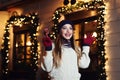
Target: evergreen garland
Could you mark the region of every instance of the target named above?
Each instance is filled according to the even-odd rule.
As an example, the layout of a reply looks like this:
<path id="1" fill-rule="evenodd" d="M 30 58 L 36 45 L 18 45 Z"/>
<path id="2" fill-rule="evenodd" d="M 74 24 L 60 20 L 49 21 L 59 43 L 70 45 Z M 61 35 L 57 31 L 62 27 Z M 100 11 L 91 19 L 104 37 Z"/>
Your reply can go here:
<path id="1" fill-rule="evenodd" d="M 73 5 L 68 6 L 66 5 L 62 7 L 57 8 L 54 13 L 53 15 L 53 19 L 52 19 L 54 24 L 52 28 L 51 34 L 50 35 L 51 39 L 56 39 L 56 37 L 58 33 L 57 26 L 59 22 L 59 20 L 61 16 L 62 13 L 63 15 L 69 13 L 70 13 L 77 10 L 81 9 L 85 9 L 89 10 L 93 9 L 92 10 L 94 9 L 98 11 L 99 17 L 98 15 L 98 19 L 97 22 L 98 20 L 97 33 L 97 45 L 98 49 L 97 53 L 99 58 L 99 63 L 97 69 L 98 77 L 97 75 L 98 79 L 99 80 L 106 80 L 107 74 L 106 76 L 105 61 L 106 63 L 105 54 L 105 47 L 104 42 L 105 44 L 104 33 L 104 27 L 105 23 L 104 18 L 105 5 L 103 1 L 104 0 L 95 0 L 87 2 L 80 1 Z"/>
<path id="2" fill-rule="evenodd" d="M 9 59 L 8 59 L 10 52 L 9 54 L 10 44 L 10 40 L 9 36 L 10 38 L 10 33 L 9 31 L 11 26 L 21 26 L 21 24 L 24 25 L 24 24 L 28 24 L 32 25 L 32 28 L 30 32 L 30 39 L 32 44 L 31 47 L 31 51 L 32 57 L 31 62 L 32 60 L 32 65 L 31 65 L 33 69 L 33 71 L 36 71 L 37 69 L 38 61 L 37 63 L 38 59 L 38 54 L 37 49 L 38 51 L 37 47 L 38 48 L 37 36 L 36 35 L 36 30 L 38 26 L 39 20 L 38 15 L 35 13 L 31 14 L 30 14 L 26 16 L 24 15 L 18 16 L 14 15 L 16 16 L 11 16 L 9 20 L 8 19 L 7 24 L 5 28 L 5 32 L 3 37 L 2 50 L 1 48 L 2 58 L 2 78 L 3 80 L 7 80 L 8 75 L 9 71 L 8 67 Z M 21 23 L 18 25 L 18 24 L 20 20 Z"/>

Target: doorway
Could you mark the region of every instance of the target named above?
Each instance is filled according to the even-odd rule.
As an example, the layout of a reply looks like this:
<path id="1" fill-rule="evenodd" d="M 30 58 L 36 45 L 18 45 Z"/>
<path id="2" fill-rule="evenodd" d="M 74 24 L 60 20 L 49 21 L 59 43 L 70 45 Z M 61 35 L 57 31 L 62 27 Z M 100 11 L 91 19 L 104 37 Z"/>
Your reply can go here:
<path id="1" fill-rule="evenodd" d="M 31 47 L 30 34 L 30 29 L 28 28 L 24 28 L 26 27 L 30 27 L 28 26 L 23 27 L 15 26 L 13 30 L 14 34 L 14 37 L 13 41 L 14 39 L 13 48 L 13 69 L 16 71 L 29 71 L 33 68 L 31 67 L 32 61 L 31 62 L 32 55 L 30 51 Z"/>
<path id="2" fill-rule="evenodd" d="M 39 21 L 38 14 L 34 13 L 27 15 L 25 15 L 12 15 L 7 22 L 7 25 L 5 27 L 5 31 L 4 35 L 3 46 L 2 50 L 1 50 L 3 54 L 2 57 L 2 61 L 5 63 L 2 63 L 2 73 L 4 79 L 5 77 L 5 80 L 9 79 L 13 80 L 14 79 L 22 78 L 30 80 L 34 80 L 35 78 L 35 74 L 37 70 L 38 66 L 38 46 L 37 33 L 37 29 Z M 8 39 L 12 38 L 11 41 Z M 10 34 L 11 32 L 12 34 L 12 35 Z M 9 44 L 12 43 L 11 45 Z M 11 54 L 13 55 L 10 55 Z"/>

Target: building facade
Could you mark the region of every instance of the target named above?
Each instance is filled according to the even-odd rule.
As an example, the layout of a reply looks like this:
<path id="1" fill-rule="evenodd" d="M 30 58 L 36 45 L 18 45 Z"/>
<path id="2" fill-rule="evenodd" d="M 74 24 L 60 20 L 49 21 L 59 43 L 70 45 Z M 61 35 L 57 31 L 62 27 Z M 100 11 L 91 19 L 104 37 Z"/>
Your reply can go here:
<path id="1" fill-rule="evenodd" d="M 39 22 L 38 21 L 39 25 L 37 31 L 37 39 L 40 47 L 39 52 L 40 50 L 39 54 L 42 52 L 42 44 L 41 40 L 42 36 L 42 31 L 44 27 L 52 27 L 54 23 L 53 22 L 53 15 L 56 9 L 60 7 L 64 6 L 63 1 L 64 0 L 57 0 L 59 1 L 54 0 L 50 1 L 51 0 L 30 0 L 32 1 L 26 0 L 27 1 L 19 0 L 10 0 L 12 1 L 5 0 L 1 0 L 0 5 L 0 13 L 1 17 L 0 22 L 0 30 L 1 32 L 0 37 L 0 41 L 4 40 L 3 39 L 4 32 L 4 28 L 6 25 L 8 19 L 13 15 L 28 15 L 32 13 L 34 13 L 38 14 Z M 118 0 L 104 0 L 105 5 L 105 22 L 106 22 L 104 27 L 105 31 L 105 40 L 106 38 L 105 47 L 105 54 L 106 52 L 105 59 L 107 60 L 105 64 L 106 72 L 107 76 L 106 80 L 119 80 L 120 72 L 120 68 L 119 70 L 120 65 L 118 64 L 120 61 L 120 56 L 119 52 L 120 48 L 120 37 L 119 39 L 120 31 L 119 26 L 120 16 L 119 18 L 120 7 L 119 5 L 120 1 Z M 8 68 L 11 72 L 14 68 L 13 61 L 14 57 L 13 50 L 14 46 L 13 48 L 14 40 L 13 36 L 14 34 L 12 28 L 10 30 L 10 51 L 8 60 L 9 60 L 8 66 L 9 66 Z M 2 43 L 0 43 L 0 49 L 2 49 Z M 38 54 L 38 64 L 39 62 L 39 57 L 41 57 Z M 89 1 L 93 1 L 94 0 L 89 0 Z M 78 1 L 82 1 L 82 0 L 78 0 Z M 84 0 L 85 1 L 87 1 L 88 0 Z M 0 56 L 2 54 L 1 52 Z M 21 34 L 23 34 L 22 32 Z M 1 61 L 0 63 L 2 63 Z M 39 75 L 39 72 L 38 73 Z"/>

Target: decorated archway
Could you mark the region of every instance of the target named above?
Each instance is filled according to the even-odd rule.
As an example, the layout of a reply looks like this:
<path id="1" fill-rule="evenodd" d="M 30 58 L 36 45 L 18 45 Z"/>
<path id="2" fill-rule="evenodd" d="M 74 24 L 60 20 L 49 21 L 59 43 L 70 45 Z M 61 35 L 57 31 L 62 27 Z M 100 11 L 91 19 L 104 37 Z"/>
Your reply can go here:
<path id="1" fill-rule="evenodd" d="M 2 50 L 1 48 L 2 58 L 2 78 L 5 80 L 6 80 L 9 74 L 9 63 L 10 59 L 9 61 L 10 50 L 11 46 L 10 48 L 10 29 L 11 27 L 15 27 L 16 26 L 20 28 L 25 25 L 30 25 L 29 35 L 30 43 L 31 43 L 30 48 L 30 53 L 32 57 L 31 56 L 31 61 L 32 61 L 30 65 L 32 68 L 31 72 L 32 70 L 34 73 L 37 69 L 37 67 L 38 61 L 37 63 L 38 59 L 38 50 L 37 52 L 38 48 L 37 50 L 38 46 L 37 35 L 36 36 L 37 32 L 37 28 L 39 25 L 38 26 L 39 21 L 38 14 L 36 13 L 31 13 L 33 14 L 25 15 L 19 15 L 21 16 L 17 15 L 12 15 L 7 22 L 6 26 L 5 27 L 5 31 L 3 37 Z"/>
<path id="2" fill-rule="evenodd" d="M 98 16 L 97 20 L 98 22 L 97 29 L 96 33 L 97 31 L 97 45 L 98 49 L 97 52 L 99 59 L 99 64 L 97 68 L 97 74 L 98 80 L 106 80 L 107 75 L 106 74 L 105 63 L 107 59 L 105 57 L 105 51 L 104 47 L 105 48 L 104 44 L 105 42 L 104 31 L 104 27 L 105 23 L 104 18 L 105 5 L 103 0 L 91 0 L 93 1 L 85 2 L 81 1 L 77 2 L 73 5 L 67 5 L 60 7 L 56 9 L 53 15 L 53 18 L 52 19 L 54 23 L 52 28 L 52 32 L 51 32 L 50 36 L 52 39 L 56 39 L 57 33 L 58 35 L 57 26 L 58 24 L 61 19 L 61 17 L 65 18 L 61 15 L 65 15 L 76 11 L 85 10 L 97 10 Z"/>

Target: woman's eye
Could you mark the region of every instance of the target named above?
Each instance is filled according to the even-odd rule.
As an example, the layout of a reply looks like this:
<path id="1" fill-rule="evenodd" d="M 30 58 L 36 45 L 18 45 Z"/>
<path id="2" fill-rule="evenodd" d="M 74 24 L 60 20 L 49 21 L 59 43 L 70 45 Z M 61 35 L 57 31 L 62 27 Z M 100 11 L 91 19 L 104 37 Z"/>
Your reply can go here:
<path id="1" fill-rule="evenodd" d="M 73 28 L 71 27 L 62 27 L 62 29 L 66 29 L 73 30 Z"/>
<path id="2" fill-rule="evenodd" d="M 64 26 L 62 29 L 66 29 Z"/>
<path id="3" fill-rule="evenodd" d="M 70 29 L 71 30 L 73 30 L 72 26 Z"/>

